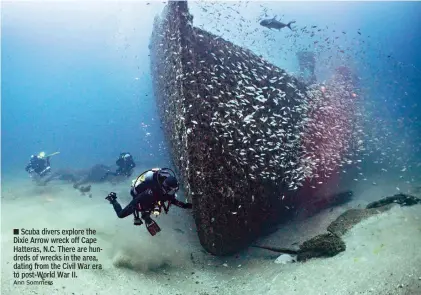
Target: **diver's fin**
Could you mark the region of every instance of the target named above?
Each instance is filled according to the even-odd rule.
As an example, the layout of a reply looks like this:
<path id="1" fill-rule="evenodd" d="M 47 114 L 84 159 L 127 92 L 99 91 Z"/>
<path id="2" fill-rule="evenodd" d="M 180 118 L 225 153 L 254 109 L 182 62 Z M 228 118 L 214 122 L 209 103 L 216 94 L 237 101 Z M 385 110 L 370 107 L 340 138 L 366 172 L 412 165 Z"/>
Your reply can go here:
<path id="1" fill-rule="evenodd" d="M 146 227 L 149 232 L 152 236 L 154 236 L 159 232 L 161 231 L 160 227 L 158 226 L 156 222 L 152 220 L 153 221 L 148 224 L 146 224 Z"/>

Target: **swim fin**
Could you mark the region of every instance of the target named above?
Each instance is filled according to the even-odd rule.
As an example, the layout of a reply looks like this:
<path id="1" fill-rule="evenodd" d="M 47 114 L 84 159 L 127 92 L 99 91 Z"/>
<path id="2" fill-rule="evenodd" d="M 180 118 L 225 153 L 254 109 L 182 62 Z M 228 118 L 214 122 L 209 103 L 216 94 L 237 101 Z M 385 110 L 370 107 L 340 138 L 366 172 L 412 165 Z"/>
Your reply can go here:
<path id="1" fill-rule="evenodd" d="M 159 232 L 161 231 L 160 227 L 158 226 L 156 222 L 152 220 L 150 223 L 146 224 L 146 227 L 149 232 L 152 236 L 154 236 Z"/>

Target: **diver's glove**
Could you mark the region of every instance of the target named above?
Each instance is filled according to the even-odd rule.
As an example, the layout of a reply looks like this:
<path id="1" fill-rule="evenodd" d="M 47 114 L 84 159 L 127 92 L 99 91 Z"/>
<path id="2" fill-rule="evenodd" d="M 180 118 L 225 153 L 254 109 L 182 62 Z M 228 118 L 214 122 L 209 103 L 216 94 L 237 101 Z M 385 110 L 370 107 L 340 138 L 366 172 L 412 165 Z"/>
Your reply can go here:
<path id="1" fill-rule="evenodd" d="M 192 209 L 192 204 L 191 203 L 187 203 L 185 204 L 184 204 L 183 208 L 186 209 Z"/>
<path id="2" fill-rule="evenodd" d="M 116 193 L 112 192 L 109 193 L 109 194 L 105 199 L 109 201 L 111 203 L 113 203 L 117 198 L 117 197 Z"/>

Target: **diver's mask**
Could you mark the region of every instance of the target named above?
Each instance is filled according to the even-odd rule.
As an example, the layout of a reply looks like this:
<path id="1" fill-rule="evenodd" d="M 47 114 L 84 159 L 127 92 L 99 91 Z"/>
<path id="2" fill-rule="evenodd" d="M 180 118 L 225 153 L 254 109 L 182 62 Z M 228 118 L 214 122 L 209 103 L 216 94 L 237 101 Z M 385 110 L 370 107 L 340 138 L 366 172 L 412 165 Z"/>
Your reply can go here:
<path id="1" fill-rule="evenodd" d="M 163 186 L 162 186 L 164 194 L 170 195 L 172 195 L 170 196 L 175 195 L 175 194 L 178 190 L 179 189 L 178 185 L 177 187 L 170 188 L 172 187 L 166 186 L 164 183 Z"/>

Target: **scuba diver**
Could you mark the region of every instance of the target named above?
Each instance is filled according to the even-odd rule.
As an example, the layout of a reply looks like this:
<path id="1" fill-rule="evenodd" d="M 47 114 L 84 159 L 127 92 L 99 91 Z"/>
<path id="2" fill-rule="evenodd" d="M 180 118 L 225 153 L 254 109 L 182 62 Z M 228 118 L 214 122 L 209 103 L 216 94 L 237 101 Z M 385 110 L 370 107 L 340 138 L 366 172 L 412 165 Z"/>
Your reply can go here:
<path id="1" fill-rule="evenodd" d="M 141 217 L 145 222 L 146 227 L 150 234 L 153 236 L 160 231 L 160 227 L 156 223 L 150 216 L 152 212 L 157 217 L 161 212 L 163 208 L 167 215 L 170 205 L 173 204 L 184 209 L 192 209 L 192 204 L 179 201 L 176 198 L 176 193 L 179 188 L 178 182 L 173 171 L 168 168 L 154 168 L 139 175 L 133 182 L 130 193 L 133 199 L 123 210 L 117 199 L 116 193 L 112 192 L 105 198 L 107 200 L 112 204 L 116 213 L 119 218 L 124 218 L 132 214 L 134 215 L 134 225 L 139 225 L 143 224 L 142 220 L 139 217 L 139 212 L 141 213 Z M 167 202 L 167 206 L 163 203 Z"/>
<path id="2" fill-rule="evenodd" d="M 108 175 L 118 176 L 123 175 L 127 177 L 131 176 L 133 172 L 133 170 L 136 166 L 132 156 L 130 153 L 121 153 L 119 157 L 116 161 L 116 165 L 118 166 L 116 172 L 114 172 L 108 171 L 104 176 L 105 179 Z"/>
<path id="3" fill-rule="evenodd" d="M 116 164 L 118 167 L 117 171 L 116 169 L 116 174 L 119 175 L 124 175 L 128 177 L 132 176 L 133 170 L 136 166 L 132 156 L 130 153 L 121 153 L 119 158 L 117 159 Z"/>
<path id="4" fill-rule="evenodd" d="M 35 174 L 39 176 L 41 178 L 48 174 L 51 170 L 50 163 L 50 157 L 54 155 L 59 154 L 59 152 L 54 153 L 47 156 L 46 157 L 45 152 L 41 152 L 37 155 L 32 155 L 28 164 L 25 169 L 31 176 Z"/>

